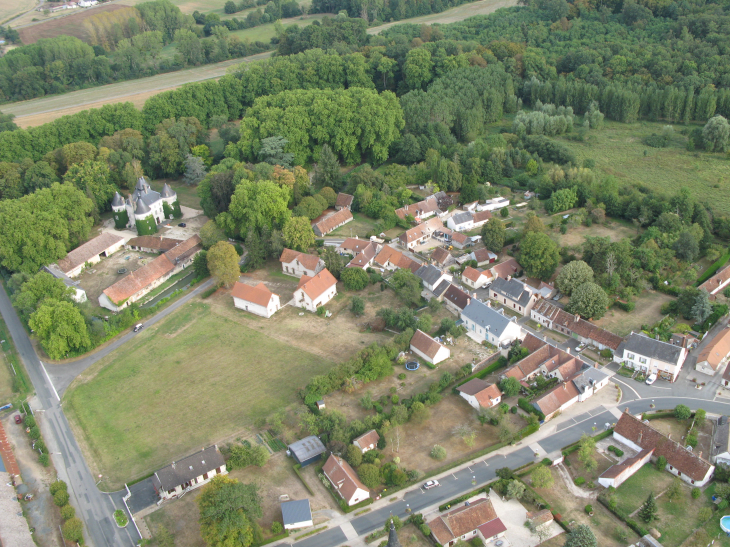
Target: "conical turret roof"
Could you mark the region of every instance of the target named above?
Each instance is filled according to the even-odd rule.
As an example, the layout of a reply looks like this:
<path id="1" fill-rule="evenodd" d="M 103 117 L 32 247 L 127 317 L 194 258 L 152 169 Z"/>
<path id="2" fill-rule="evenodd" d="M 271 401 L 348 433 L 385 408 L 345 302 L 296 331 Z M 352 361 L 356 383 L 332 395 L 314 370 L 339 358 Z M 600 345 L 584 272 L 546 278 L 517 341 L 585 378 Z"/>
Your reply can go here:
<path id="1" fill-rule="evenodd" d="M 144 192 L 147 188 L 148 186 L 144 178 L 145 177 L 140 177 L 137 182 L 135 189 L 141 192 Z"/>
<path id="2" fill-rule="evenodd" d="M 112 200 L 111 204 L 113 207 L 124 206 L 124 200 L 119 193 L 120 192 L 115 192 L 115 194 Z"/>
<path id="3" fill-rule="evenodd" d="M 176 194 L 167 183 L 165 183 L 162 190 L 161 195 L 163 198 L 167 198 L 174 197 Z"/>
<path id="4" fill-rule="evenodd" d="M 388 539 L 387 547 L 401 547 L 394 524 L 392 518 L 389 532 Z"/>
<path id="5" fill-rule="evenodd" d="M 144 215 L 150 212 L 150 208 L 146 205 L 142 199 L 138 199 L 137 202 L 136 206 L 135 215 Z"/>

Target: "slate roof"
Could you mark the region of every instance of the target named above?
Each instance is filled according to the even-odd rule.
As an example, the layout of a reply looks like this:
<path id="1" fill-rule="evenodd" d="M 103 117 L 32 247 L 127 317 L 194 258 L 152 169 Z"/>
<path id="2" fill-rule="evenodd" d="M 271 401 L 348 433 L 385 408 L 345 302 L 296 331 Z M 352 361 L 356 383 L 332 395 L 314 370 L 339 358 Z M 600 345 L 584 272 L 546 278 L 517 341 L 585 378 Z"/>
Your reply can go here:
<path id="1" fill-rule="evenodd" d="M 682 354 L 682 348 L 675 346 L 672 344 L 654 339 L 640 334 L 632 333 L 627 338 L 622 344 L 622 348 L 628 351 L 642 356 L 649 357 L 668 363 L 674 364 L 678 364 Z"/>
<path id="2" fill-rule="evenodd" d="M 579 391 L 572 381 L 567 381 L 560 384 L 533 402 L 541 411 L 547 417 L 561 408 L 561 407 L 579 396 Z"/>
<path id="3" fill-rule="evenodd" d="M 473 219 L 472 213 L 468 212 L 461 212 L 453 215 L 451 218 L 455 225 L 457 226 L 471 222 Z"/>
<path id="4" fill-rule="evenodd" d="M 434 339 L 419 329 L 417 329 L 410 342 L 410 346 L 433 359 L 441 348 L 445 347 Z"/>
<path id="5" fill-rule="evenodd" d="M 543 299 L 537 302 L 532 311 L 545 317 L 554 323 L 566 328 L 580 336 L 594 341 L 615 350 L 619 347 L 623 340 L 620 336 L 616 335 L 611 332 L 601 328 L 575 315 L 568 313 L 548 300 Z"/>
<path id="6" fill-rule="evenodd" d="M 400 543 L 392 518 L 391 521 L 388 536 L 388 541 L 385 547 L 401 547 L 401 543 Z"/>
<path id="7" fill-rule="evenodd" d="M 491 269 L 496 278 L 497 277 L 505 278 L 508 276 L 514 276 L 523 269 L 519 264 L 513 257 L 492 267 Z"/>
<path id="8" fill-rule="evenodd" d="M 337 207 L 345 207 L 349 208 L 352 204 L 354 199 L 353 195 L 342 193 L 338 193 L 335 205 Z"/>
<path id="9" fill-rule="evenodd" d="M 643 449 L 634 456 L 626 459 L 622 462 L 614 465 L 609 468 L 602 474 L 600 478 L 616 478 L 629 469 L 635 464 L 643 459 L 648 454 L 652 454 L 655 449 L 652 448 L 648 449 Z"/>
<path id="10" fill-rule="evenodd" d="M 434 536 L 440 544 L 446 545 L 451 541 L 475 530 L 481 526 L 497 519 L 497 515 L 491 502 L 484 497 L 473 502 L 469 505 L 460 507 L 437 517 L 428 524 Z"/>
<path id="11" fill-rule="evenodd" d="M 269 290 L 263 282 L 255 286 L 249 285 L 245 283 L 236 282 L 231 292 L 232 297 L 240 299 L 260 306 L 267 307 L 274 293 Z"/>
<path id="12" fill-rule="evenodd" d="M 122 198 L 118 191 L 116 191 L 111 203 L 111 206 L 116 207 L 120 206 L 124 206 L 125 204 L 124 198 Z"/>
<path id="13" fill-rule="evenodd" d="M 316 270 L 321 259 L 317 256 L 285 248 L 280 258 L 280 262 L 283 263 L 289 264 L 297 260 L 308 270 Z"/>
<path id="14" fill-rule="evenodd" d="M 167 183 L 164 183 L 161 195 L 164 198 L 168 198 L 176 196 L 176 194 Z"/>
<path id="15" fill-rule="evenodd" d="M 71 251 L 62 259 L 57 262 L 60 271 L 66 274 L 80 265 L 85 263 L 90 259 L 100 254 L 124 239 L 124 238 L 109 232 L 105 232 L 90 240 Z"/>
<path id="16" fill-rule="evenodd" d="M 491 307 L 481 302 L 476 299 L 472 299 L 470 303 L 462 310 L 461 314 L 483 328 L 489 327 L 489 331 L 499 338 L 502 335 L 510 323 L 510 319 L 506 317 Z"/>
<path id="17" fill-rule="evenodd" d="M 708 343 L 697 356 L 697 364 L 705 361 L 711 366 L 713 370 L 716 370 L 722 361 L 730 352 L 730 329 L 725 328 Z"/>
<path id="18" fill-rule="evenodd" d="M 415 275 L 422 279 L 427 285 L 433 286 L 444 274 L 440 269 L 435 266 L 431 265 L 422 265 L 415 273 Z"/>
<path id="19" fill-rule="evenodd" d="M 308 436 L 289 445 L 288 450 L 301 462 L 312 458 L 325 452 L 326 450 L 323 444 L 319 438 L 315 436 Z"/>
<path id="20" fill-rule="evenodd" d="M 168 238 L 157 236 L 146 235 L 129 239 L 125 244 L 125 247 L 136 247 L 161 251 L 166 251 L 171 249 L 177 245 L 183 242 L 183 240 Z"/>
<path id="21" fill-rule="evenodd" d="M 380 437 L 376 430 L 373 429 L 369 431 L 358 437 L 353 440 L 353 444 L 358 443 L 358 446 L 362 447 L 366 447 L 372 445 L 376 446 L 380 438 Z"/>
<path id="22" fill-rule="evenodd" d="M 490 291 L 494 291 L 500 296 L 505 297 L 516 302 L 524 307 L 528 305 L 532 295 L 525 284 L 518 280 L 513 278 L 508 280 L 497 276 L 489 288 Z"/>
<path id="23" fill-rule="evenodd" d="M 138 199 L 136 203 L 135 216 L 144 215 L 150 212 L 150 207 L 146 204 L 144 199 Z M 145 197 L 144 195 L 140 197 Z"/>
<path id="24" fill-rule="evenodd" d="M 291 525 L 308 521 L 312 521 L 312 516 L 309 499 L 305 499 L 303 500 L 294 500 L 281 503 L 282 519 L 284 525 Z"/>
<path id="25" fill-rule="evenodd" d="M 349 209 L 342 209 L 314 224 L 313 228 L 316 228 L 323 235 L 327 234 L 341 225 L 352 220 L 353 218 L 352 214 Z"/>
<path id="26" fill-rule="evenodd" d="M 443 300 L 451 302 L 460 310 L 463 310 L 470 303 L 471 299 L 470 295 L 455 285 L 451 284 L 448 288 L 444 293 Z"/>
<path id="27" fill-rule="evenodd" d="M 451 284 L 447 279 L 443 279 L 432 291 L 432 292 L 437 298 L 439 297 L 446 292 L 446 291 L 451 285 Z"/>
<path id="28" fill-rule="evenodd" d="M 669 464 L 682 473 L 688 476 L 693 480 L 700 481 L 706 476 L 712 465 L 697 454 L 688 450 L 675 441 L 670 439 L 649 425 L 627 412 L 623 412 L 614 430 L 614 434 L 620 435 L 642 448 L 654 448 L 656 457 L 664 456 Z"/>
<path id="29" fill-rule="evenodd" d="M 153 481 L 159 489 L 166 491 L 171 490 L 195 478 L 225 465 L 225 461 L 218 448 L 214 445 L 181 460 L 173 463 L 157 471 L 153 477 Z"/>
<path id="30" fill-rule="evenodd" d="M 445 248 L 441 247 L 437 247 L 433 252 L 431 256 L 431 260 L 441 265 L 442 266 L 446 265 L 447 261 L 451 258 L 451 254 Z"/>
<path id="31" fill-rule="evenodd" d="M 346 500 L 350 500 L 358 488 L 368 492 L 369 490 L 359 479 L 356 473 L 347 462 L 331 453 L 322 469 L 335 488 L 342 496 Z"/>
<path id="32" fill-rule="evenodd" d="M 298 285 L 297 290 L 301 289 L 308 295 L 311 300 L 315 300 L 322 294 L 337 283 L 337 281 L 331 273 L 325 268 L 313 277 L 305 275 L 302 276 Z"/>
<path id="33" fill-rule="evenodd" d="M 487 388 L 490 384 L 484 380 L 478 378 L 474 378 L 460 386 L 455 389 L 460 392 L 473 396 Z"/>

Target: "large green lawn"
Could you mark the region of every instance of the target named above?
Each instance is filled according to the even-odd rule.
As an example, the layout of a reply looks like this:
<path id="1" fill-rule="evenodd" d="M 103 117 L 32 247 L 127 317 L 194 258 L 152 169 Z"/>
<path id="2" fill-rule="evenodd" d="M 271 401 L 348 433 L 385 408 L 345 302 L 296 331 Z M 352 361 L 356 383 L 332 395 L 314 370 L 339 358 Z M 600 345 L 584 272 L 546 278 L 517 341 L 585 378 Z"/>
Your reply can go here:
<path id="1" fill-rule="evenodd" d="M 353 220 L 327 234 L 328 236 L 335 237 L 353 237 L 357 236 L 361 238 L 365 238 L 368 232 L 372 231 L 376 225 L 376 221 L 361 213 L 354 212 L 353 215 Z"/>
<path id="2" fill-rule="evenodd" d="M 580 164 L 585 159 L 594 159 L 598 171 L 615 176 L 619 182 L 646 186 L 661 193 L 674 193 L 684 186 L 688 187 L 697 198 L 726 213 L 730 213 L 730 163 L 725 155 L 705 152 L 690 152 L 686 150 L 687 138 L 679 133 L 685 126 L 676 125 L 674 138 L 667 148 L 652 148 L 643 144 L 642 139 L 654 133 L 659 133 L 665 124 L 646 122 L 627 124 L 608 122 L 603 129 L 589 132 L 589 140 L 583 143 L 571 141 L 564 138 L 560 140 L 575 152 Z M 694 129 L 695 125 L 688 125 L 687 129 Z"/>
<path id="3" fill-rule="evenodd" d="M 64 396 L 64 409 L 90 456 L 93 470 L 108 478 L 107 487 L 116 488 L 203 447 L 235 434 L 249 426 L 257 419 L 297 401 L 295 390 L 304 386 L 310 377 L 328 370 L 332 363 L 283 343 L 212 312 L 207 304 L 198 302 L 186 305 L 159 324 L 149 328 L 78 378 Z"/>

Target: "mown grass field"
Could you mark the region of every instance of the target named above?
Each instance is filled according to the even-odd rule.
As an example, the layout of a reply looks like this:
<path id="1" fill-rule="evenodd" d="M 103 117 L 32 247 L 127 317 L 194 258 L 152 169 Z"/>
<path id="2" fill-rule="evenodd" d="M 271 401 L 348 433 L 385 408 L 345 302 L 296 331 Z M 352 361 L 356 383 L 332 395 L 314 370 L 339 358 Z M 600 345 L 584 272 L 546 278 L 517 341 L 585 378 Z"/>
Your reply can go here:
<path id="1" fill-rule="evenodd" d="M 208 303 L 194 302 L 186 305 L 159 324 L 153 326 L 79 377 L 64 396 L 64 407 L 94 472 L 104 473 L 113 489 L 145 475 L 187 454 L 237 433 L 252 425 L 255 420 L 297 401 L 295 390 L 304 386 L 310 377 L 328 370 L 333 363 L 212 312 Z"/>
<path id="2" fill-rule="evenodd" d="M 344 238 L 357 236 L 361 238 L 365 238 L 367 233 L 374 229 L 376 221 L 361 213 L 353 213 L 353 220 L 329 233 L 328 236 L 333 237 L 344 237 Z"/>
<path id="3" fill-rule="evenodd" d="M 589 141 L 584 143 L 574 142 L 564 138 L 559 140 L 574 151 L 579 161 L 594 159 L 597 171 L 615 176 L 619 182 L 645 186 L 659 192 L 673 194 L 684 186 L 688 187 L 699 200 L 708 202 L 719 211 L 730 213 L 730 163 L 725 155 L 716 153 L 690 152 L 686 150 L 687 137 L 680 134 L 684 126 L 676 125 L 674 138 L 667 148 L 652 148 L 643 144 L 642 140 L 653 133 L 659 133 L 665 124 L 645 122 L 630 124 L 607 122 L 603 130 L 591 131 Z M 690 130 L 697 125 L 689 125 Z"/>
<path id="4" fill-rule="evenodd" d="M 250 28 L 231 32 L 230 34 L 237 37 L 243 41 L 247 39 L 251 42 L 259 41 L 267 43 L 276 35 L 274 23 L 270 23 Z M 332 14 L 316 14 L 314 15 L 305 15 L 293 18 L 286 19 L 282 19 L 281 22 L 286 28 L 292 25 L 303 27 L 310 25 L 315 21 L 321 21 L 324 16 L 332 16 Z"/>
<path id="5" fill-rule="evenodd" d="M 33 8 L 36 4 L 35 0 L 0 0 L 0 24 L 4 24 L 8 20 Z"/>

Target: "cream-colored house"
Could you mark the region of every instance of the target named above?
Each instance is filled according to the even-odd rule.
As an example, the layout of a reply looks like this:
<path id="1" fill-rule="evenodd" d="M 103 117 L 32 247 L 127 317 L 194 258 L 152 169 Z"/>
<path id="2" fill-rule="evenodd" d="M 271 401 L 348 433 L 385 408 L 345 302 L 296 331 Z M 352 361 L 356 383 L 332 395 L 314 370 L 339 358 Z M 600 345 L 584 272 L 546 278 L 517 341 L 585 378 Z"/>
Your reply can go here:
<path id="1" fill-rule="evenodd" d="M 449 358 L 450 356 L 450 350 L 422 331 L 418 329 L 413 336 L 410 343 L 410 349 L 417 355 L 426 361 L 433 364 L 437 364 Z"/>
<path id="2" fill-rule="evenodd" d="M 301 277 L 297 290 L 294 293 L 294 305 L 316 313 L 317 308 L 327 303 L 337 294 L 336 286 L 337 280 L 326 268 L 312 277 L 305 275 Z"/>
<path id="3" fill-rule="evenodd" d="M 123 247 L 124 242 L 124 238 L 109 232 L 105 232 L 100 235 L 90 240 L 71 251 L 53 267 L 61 272 L 70 278 L 78 276 L 86 265 L 92 265 L 100 262 L 101 258 L 110 256 Z"/>
<path id="4" fill-rule="evenodd" d="M 281 308 L 279 296 L 271 292 L 264 283 L 260 283 L 254 286 L 239 282 L 236 282 L 231 292 L 234 302 L 235 307 L 266 318 L 270 317 Z"/>
<path id="5" fill-rule="evenodd" d="M 671 381 L 675 381 L 687 356 L 687 349 L 640 334 L 631 333 L 615 352 L 615 360 L 630 368 L 636 369 L 646 374 L 654 374 Z"/>
<path id="6" fill-rule="evenodd" d="M 280 262 L 282 265 L 282 273 L 300 278 L 304 275 L 311 277 L 314 276 L 325 268 L 324 262 L 318 256 L 304 253 L 289 249 L 284 249 L 280 258 Z"/>
<path id="7" fill-rule="evenodd" d="M 225 461 L 216 444 L 170 465 L 154 473 L 152 480 L 155 491 L 162 501 L 182 496 L 183 494 L 206 484 L 217 475 L 224 475 L 228 473 L 226 467 Z"/>
<path id="8" fill-rule="evenodd" d="M 344 500 L 348 506 L 352 506 L 369 498 L 370 498 L 370 493 L 366 486 L 362 484 L 358 476 L 349 464 L 343 459 L 331 454 L 322 469 L 323 472 L 332 485 L 334 489 Z"/>
<path id="9" fill-rule="evenodd" d="M 477 289 L 490 285 L 493 279 L 490 270 L 482 271 L 478 270 L 470 266 L 467 266 L 462 273 L 462 282 L 466 285 L 472 288 Z"/>
<path id="10" fill-rule="evenodd" d="M 698 354 L 695 369 L 712 377 L 718 369 L 727 362 L 730 354 L 730 329 L 726 328 L 721 331 L 711 340 L 706 345 Z"/>

